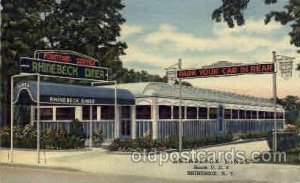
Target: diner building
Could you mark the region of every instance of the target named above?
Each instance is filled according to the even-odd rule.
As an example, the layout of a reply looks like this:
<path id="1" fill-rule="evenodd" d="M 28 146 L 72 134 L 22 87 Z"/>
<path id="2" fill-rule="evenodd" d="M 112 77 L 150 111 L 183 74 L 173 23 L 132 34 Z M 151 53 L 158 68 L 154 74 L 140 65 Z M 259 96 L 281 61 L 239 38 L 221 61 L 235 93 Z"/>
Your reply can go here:
<path id="1" fill-rule="evenodd" d="M 160 139 L 172 136 L 178 136 L 179 118 L 179 86 L 165 83 L 155 82 L 130 83 L 117 85 L 117 108 L 115 108 L 115 103 L 114 86 L 86 86 L 67 84 L 62 84 L 47 82 L 40 82 L 40 123 L 42 129 L 49 128 L 62 128 L 69 132 L 71 122 L 76 119 L 82 124 L 85 133 L 88 137 L 91 128 L 95 132 L 101 129 L 105 139 L 116 139 L 114 138 L 131 139 L 140 138 L 146 135 L 151 135 L 153 139 Z M 182 107 L 183 136 L 197 137 L 223 134 L 227 132 L 238 133 L 242 133 L 252 131 L 271 131 L 274 127 L 274 111 L 273 102 L 269 99 L 255 97 L 226 92 L 193 87 L 189 86 L 183 86 Z M 31 111 L 31 124 L 35 124 L 36 120 L 37 88 L 37 83 L 34 81 L 24 81 L 17 84 L 14 90 L 14 104 L 30 105 Z M 285 121 L 285 115 L 283 107 L 279 105 L 276 108 L 276 120 L 277 128 L 283 128 Z"/>

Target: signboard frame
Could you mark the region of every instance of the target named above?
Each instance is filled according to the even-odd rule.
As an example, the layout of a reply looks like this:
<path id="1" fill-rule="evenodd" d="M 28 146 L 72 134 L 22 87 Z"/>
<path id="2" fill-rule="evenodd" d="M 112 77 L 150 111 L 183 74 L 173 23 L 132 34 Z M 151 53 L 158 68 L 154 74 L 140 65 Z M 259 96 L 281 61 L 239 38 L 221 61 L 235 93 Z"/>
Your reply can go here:
<path id="1" fill-rule="evenodd" d="M 99 63 L 97 65 L 93 65 L 94 66 L 100 66 L 100 61 L 94 58 L 77 52 L 69 50 L 38 50 L 34 51 L 34 57 L 35 59 L 48 60 L 44 58 L 40 58 L 39 55 L 40 54 L 50 53 L 64 55 L 74 57 L 89 59 L 95 61 L 95 63 Z M 51 60 L 49 61 L 53 61 L 55 60 Z M 71 62 L 74 64 L 77 64 L 75 63 Z M 91 65 L 87 65 L 87 66 L 91 66 Z M 63 60 L 62 63 L 64 63 Z"/>
<path id="2" fill-rule="evenodd" d="M 276 73 L 276 71 L 275 64 L 271 62 L 267 62 L 265 63 L 257 63 L 241 65 L 236 65 L 221 67 L 213 67 L 194 69 L 183 69 L 177 70 L 177 79 L 186 79 L 201 78 L 218 77 L 235 76 L 239 75 L 256 74 L 269 74 Z M 247 68 L 251 70 L 251 67 L 254 66 L 269 66 L 272 65 L 272 71 L 266 72 L 256 72 L 246 71 L 240 72 L 240 68 Z M 197 74 L 194 76 L 187 76 L 179 77 L 181 71 L 182 73 L 183 71 L 187 71 L 192 72 Z M 223 69 L 233 69 L 233 68 L 237 69 L 236 73 L 233 72 L 228 74 L 220 73 Z M 203 71 L 206 70 L 212 70 L 209 72 L 216 72 L 212 74 L 209 73 L 204 75 L 199 75 L 201 74 L 196 72 L 200 72 Z"/>
<path id="3" fill-rule="evenodd" d="M 38 59 L 27 57 L 21 57 L 20 60 L 20 71 L 21 75 L 23 73 L 29 74 L 28 73 L 32 74 L 37 73 L 42 75 L 46 75 L 51 77 L 56 77 L 58 76 L 62 78 L 81 79 L 93 80 L 102 81 L 108 81 L 109 77 L 109 69 L 105 67 L 94 66 L 80 65 L 77 64 L 60 62 L 47 60 L 42 59 Z M 71 77 L 59 75 L 51 74 L 36 72 L 27 72 L 22 69 L 28 67 L 22 63 L 22 59 L 25 60 L 25 59 L 29 60 L 43 63 L 43 62 L 47 63 L 54 64 L 62 65 L 71 66 L 83 69 L 89 68 L 94 69 L 101 70 L 105 72 L 106 78 L 102 79 L 91 78 L 83 77 Z"/>

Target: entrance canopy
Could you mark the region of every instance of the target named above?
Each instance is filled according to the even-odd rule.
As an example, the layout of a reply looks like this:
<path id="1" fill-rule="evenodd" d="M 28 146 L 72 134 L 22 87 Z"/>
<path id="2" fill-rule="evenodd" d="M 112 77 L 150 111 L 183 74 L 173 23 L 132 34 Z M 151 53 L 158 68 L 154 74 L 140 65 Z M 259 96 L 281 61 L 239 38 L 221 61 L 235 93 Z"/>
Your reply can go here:
<path id="1" fill-rule="evenodd" d="M 85 86 L 69 84 L 62 84 L 47 82 L 40 82 L 40 103 L 50 105 L 91 105 L 110 104 L 114 104 L 115 100 L 114 92 L 115 90 L 113 88 Z M 37 100 L 37 81 L 22 81 L 17 84 L 14 88 L 14 104 L 32 105 L 36 104 Z M 117 92 L 118 105 L 132 105 L 135 103 L 133 94 L 127 90 L 123 89 L 118 89 Z"/>

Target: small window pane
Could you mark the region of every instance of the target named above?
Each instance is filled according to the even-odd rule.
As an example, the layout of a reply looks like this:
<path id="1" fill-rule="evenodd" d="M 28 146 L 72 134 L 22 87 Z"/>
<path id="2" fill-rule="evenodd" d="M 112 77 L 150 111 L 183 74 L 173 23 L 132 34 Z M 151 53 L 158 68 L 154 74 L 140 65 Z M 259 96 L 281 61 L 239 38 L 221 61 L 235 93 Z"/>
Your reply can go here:
<path id="1" fill-rule="evenodd" d="M 171 106 L 168 106 L 163 105 L 159 106 L 159 119 L 171 119 Z"/>
<path id="2" fill-rule="evenodd" d="M 246 111 L 246 119 L 251 119 L 251 111 Z"/>
<path id="3" fill-rule="evenodd" d="M 232 112 L 232 119 L 238 119 L 239 111 L 235 109 L 233 109 Z"/>
<path id="4" fill-rule="evenodd" d="M 52 108 L 40 108 L 40 120 L 52 120 L 53 110 Z M 37 109 L 35 109 L 35 115 L 36 113 L 35 117 L 36 119 L 37 113 Z"/>
<path id="5" fill-rule="evenodd" d="M 130 118 L 130 106 L 122 106 L 121 109 L 121 118 Z"/>
<path id="6" fill-rule="evenodd" d="M 259 111 L 259 119 L 265 119 L 265 112 L 263 111 Z"/>
<path id="7" fill-rule="evenodd" d="M 246 115 L 245 117 L 245 111 L 243 110 L 239 110 L 239 118 L 241 119 L 245 119 Z"/>
<path id="8" fill-rule="evenodd" d="M 56 111 L 56 119 L 59 120 L 74 120 L 75 118 L 75 108 L 57 108 Z"/>
<path id="9" fill-rule="evenodd" d="M 209 118 L 212 119 L 217 119 L 217 110 L 218 112 L 217 108 L 209 108 Z"/>
<path id="10" fill-rule="evenodd" d="M 197 119 L 197 107 L 187 107 L 187 119 Z"/>
<path id="11" fill-rule="evenodd" d="M 101 106 L 101 119 L 106 120 L 113 120 L 115 116 L 115 110 L 114 106 Z"/>
<path id="12" fill-rule="evenodd" d="M 225 119 L 231 119 L 232 118 L 231 113 L 231 109 L 225 109 Z"/>
<path id="13" fill-rule="evenodd" d="M 151 106 L 147 105 L 139 105 L 141 106 L 136 106 L 136 119 L 151 119 Z"/>
<path id="14" fill-rule="evenodd" d="M 251 111 L 251 119 L 257 119 L 257 111 Z"/>
<path id="15" fill-rule="evenodd" d="M 207 119 L 207 115 L 208 109 L 205 107 L 201 107 L 198 109 L 199 115 L 199 119 Z"/>
<path id="16" fill-rule="evenodd" d="M 90 120 L 90 108 L 91 106 L 83 106 L 82 109 L 82 119 L 85 120 Z M 92 106 L 92 117 L 93 120 L 97 119 L 97 106 Z"/>
<path id="17" fill-rule="evenodd" d="M 173 118 L 175 119 L 179 119 L 179 106 L 174 106 L 173 111 L 174 115 L 173 113 Z M 182 113 L 182 119 L 184 119 L 185 115 L 185 111 L 183 105 L 182 107 L 182 111 L 181 109 Z"/>

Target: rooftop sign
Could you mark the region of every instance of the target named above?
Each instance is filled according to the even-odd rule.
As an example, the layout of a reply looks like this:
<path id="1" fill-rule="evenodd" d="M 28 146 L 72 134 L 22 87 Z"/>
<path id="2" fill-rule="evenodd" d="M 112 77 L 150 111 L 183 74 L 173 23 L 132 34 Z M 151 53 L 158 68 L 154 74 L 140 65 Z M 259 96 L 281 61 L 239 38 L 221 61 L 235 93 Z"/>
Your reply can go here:
<path id="1" fill-rule="evenodd" d="M 95 80 L 108 80 L 108 70 L 107 68 L 91 66 L 80 65 L 71 63 L 65 63 L 54 61 L 45 60 L 39 59 L 27 58 L 23 57 L 22 59 L 21 57 L 21 66 L 20 68 L 21 72 L 26 73 L 38 73 L 44 75 L 72 78 L 92 79 Z"/>
<path id="2" fill-rule="evenodd" d="M 91 57 L 84 55 L 78 53 L 73 51 L 69 51 L 51 50 L 37 50 L 39 51 L 35 51 L 35 53 L 34 58 L 46 60 L 59 62 L 77 64 L 77 65 L 96 66 L 100 66 L 99 61 Z"/>
<path id="3" fill-rule="evenodd" d="M 264 74 L 273 73 L 275 72 L 275 68 L 273 63 L 268 63 L 264 64 L 254 64 L 250 65 L 230 66 L 226 67 L 210 68 L 193 69 L 181 70 L 177 71 L 177 78 L 200 78 L 209 77 L 230 76 L 234 75 L 251 74 Z"/>

